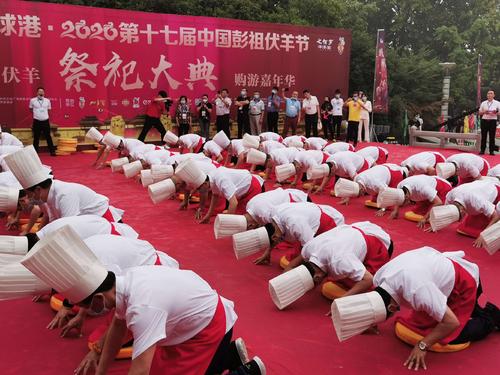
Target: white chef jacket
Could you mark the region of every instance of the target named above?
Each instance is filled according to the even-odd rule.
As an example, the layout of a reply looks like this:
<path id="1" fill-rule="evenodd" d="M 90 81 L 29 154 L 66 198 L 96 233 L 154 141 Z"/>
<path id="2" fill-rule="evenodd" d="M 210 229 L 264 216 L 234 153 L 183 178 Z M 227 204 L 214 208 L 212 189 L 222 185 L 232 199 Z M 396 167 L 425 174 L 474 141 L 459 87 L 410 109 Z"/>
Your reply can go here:
<path id="1" fill-rule="evenodd" d="M 212 159 L 206 157 L 203 153 L 189 153 L 181 154 L 179 153 L 172 156 L 167 160 L 166 164 L 169 165 L 173 165 L 177 164 L 177 165 L 186 160 L 190 159 L 195 161 L 204 160 L 210 160 Z"/>
<path id="2" fill-rule="evenodd" d="M 271 141 L 269 140 L 280 142 L 282 141 L 282 137 L 278 134 L 273 132 L 264 132 L 259 135 L 262 142 L 263 141 Z"/>
<path id="3" fill-rule="evenodd" d="M 386 163 L 381 165 L 376 165 L 356 175 L 354 181 L 363 187 L 368 194 L 377 195 L 383 190 L 389 186 L 391 179 L 391 175 L 389 169 L 396 171 L 401 171 L 403 168 L 395 164 Z"/>
<path id="4" fill-rule="evenodd" d="M 498 191 L 496 186 L 500 184 L 487 180 L 476 180 L 476 181 L 458 186 L 449 192 L 446 197 L 446 204 L 451 204 L 456 202 L 462 205 L 468 214 L 473 215 L 477 215 L 482 214 L 488 217 L 494 214 L 495 208 L 494 203 L 497 197 Z"/>
<path id="5" fill-rule="evenodd" d="M 115 221 L 119 221 L 124 211 L 116 209 L 109 205 L 109 199 L 106 197 L 81 184 L 65 182 L 60 180 L 53 180 L 52 184 L 49 191 L 46 203 L 49 209 L 51 220 L 69 216 L 92 215 L 102 216 L 109 208 L 114 217 Z"/>
<path id="6" fill-rule="evenodd" d="M 446 161 L 450 163 L 454 163 L 456 167 L 457 171 L 457 175 L 462 178 L 470 177 L 475 179 L 481 176 L 481 172 L 484 167 L 485 162 L 489 169 L 489 163 L 484 159 L 477 155 L 465 153 L 461 153 L 450 156 Z"/>
<path id="7" fill-rule="evenodd" d="M 385 153 L 385 155 L 388 155 L 388 150 L 382 147 L 370 146 L 369 146 L 355 152 L 359 154 L 365 158 L 369 158 L 374 160 L 377 161 L 379 157 L 379 149 L 382 149 Z"/>
<path id="8" fill-rule="evenodd" d="M 228 200 L 234 196 L 238 199 L 242 198 L 248 191 L 251 185 L 252 177 L 253 175 L 247 170 L 237 169 L 231 169 L 223 167 L 220 167 L 208 175 L 211 189 L 213 194 L 223 197 Z M 258 178 L 262 186 L 263 180 L 258 176 L 253 176 L 257 178 Z"/>
<path id="9" fill-rule="evenodd" d="M 365 158 L 359 154 L 351 151 L 341 151 L 332 155 L 327 159 L 327 163 L 334 163 L 335 167 L 335 175 L 349 179 L 353 179 L 356 175 L 359 170 L 364 166 Z M 369 163 L 373 164 L 373 159 L 370 160 L 366 159 Z"/>
<path id="10" fill-rule="evenodd" d="M 137 147 L 144 145 L 145 144 L 141 141 L 137 139 L 131 138 L 123 138 L 122 141 L 123 145 L 122 154 L 125 156 L 130 156 L 134 148 Z"/>
<path id="11" fill-rule="evenodd" d="M 49 112 L 47 111 L 51 110 L 51 104 L 50 100 L 45 97 L 41 98 L 37 97 L 31 98 L 29 104 L 29 108 L 32 109 L 33 113 L 33 117 L 35 120 L 44 121 L 49 119 Z"/>
<path id="12" fill-rule="evenodd" d="M 276 166 L 291 163 L 295 160 L 296 155 L 299 153 L 304 152 L 302 149 L 300 149 L 293 147 L 288 147 L 288 148 L 272 150 L 269 155 L 270 155 L 271 160 L 273 161 Z"/>
<path id="13" fill-rule="evenodd" d="M 0 172 L 0 186 L 15 188 L 16 188 L 20 190 L 24 189 L 22 187 L 14 175 L 11 171 Z"/>
<path id="14" fill-rule="evenodd" d="M 320 137 L 308 137 L 305 142 L 309 147 L 310 150 L 322 150 L 323 148 L 327 143 L 328 142 L 324 139 Z"/>
<path id="15" fill-rule="evenodd" d="M 499 215 L 500 217 L 500 202 L 498 202 L 496 206 L 496 211 L 497 215 Z"/>
<path id="16" fill-rule="evenodd" d="M 178 269 L 179 265 L 177 261 L 161 251 L 156 251 L 154 247 L 147 241 L 108 234 L 98 234 L 85 239 L 84 242 L 109 272 L 111 271 L 118 275 L 130 268 L 140 266 L 155 265 L 158 256 L 162 265 L 173 268 Z"/>
<path id="17" fill-rule="evenodd" d="M 182 343 L 192 338 L 209 325 L 212 320 L 219 301 L 219 297 L 216 291 L 212 289 L 208 283 L 192 271 L 172 269 L 168 267 L 148 266 L 129 268 L 124 274 L 116 278 L 116 317 L 125 321 L 134 338 L 134 342 L 132 359 L 136 358 L 155 343 L 160 346 L 170 346 Z M 234 326 L 237 316 L 234 310 L 234 304 L 230 301 L 220 297 L 224 307 L 226 318 L 226 333 Z"/>
<path id="18" fill-rule="evenodd" d="M 356 282 L 360 281 L 366 272 L 366 268 L 363 263 L 367 253 L 367 244 L 362 234 L 352 226 L 359 228 L 368 235 L 373 235 L 379 238 L 389 249 L 390 243 L 390 237 L 382 228 L 375 224 L 368 222 L 363 222 L 350 225 L 344 224 L 317 236 L 305 244 L 301 251 L 302 256 L 307 260 L 313 263 L 335 280 L 341 280 L 346 278 Z"/>
<path id="19" fill-rule="evenodd" d="M 245 152 L 249 151 L 248 150 L 247 148 L 243 146 L 243 140 L 241 139 L 235 139 L 231 140 L 231 155 L 234 156 L 238 156 Z"/>
<path id="20" fill-rule="evenodd" d="M 162 149 L 158 150 L 153 150 L 148 152 L 144 154 L 143 159 L 145 162 L 151 166 L 154 165 L 166 165 L 171 157 L 177 154 L 165 149 Z"/>
<path id="21" fill-rule="evenodd" d="M 320 165 L 322 162 L 324 157 L 324 153 L 322 151 L 318 150 L 305 150 L 307 151 L 297 153 L 294 160 L 300 164 L 302 168 L 306 169 L 306 170 L 314 166 Z"/>
<path id="22" fill-rule="evenodd" d="M 497 120 L 500 113 L 500 102 L 494 99 L 491 101 L 486 100 L 481 103 L 479 111 L 490 111 L 494 112 L 496 109 L 496 113 L 485 113 L 482 117 L 482 119 L 487 120 Z"/>
<path id="23" fill-rule="evenodd" d="M 409 193 L 409 199 L 414 202 L 429 201 L 433 201 L 437 195 L 437 181 L 440 180 L 451 186 L 449 182 L 441 178 L 436 176 L 420 175 L 415 175 L 406 178 L 399 183 L 397 187 L 398 189 L 407 188 Z"/>
<path id="24" fill-rule="evenodd" d="M 16 137 L 10 133 L 2 132 L 0 134 L 0 145 L 10 146 L 14 146 L 23 147 L 23 143 Z"/>
<path id="25" fill-rule="evenodd" d="M 258 224 L 263 225 L 271 222 L 276 208 L 283 203 L 290 203 L 290 195 L 292 195 L 293 200 L 296 202 L 307 202 L 307 194 L 302 191 L 295 189 L 286 189 L 278 188 L 273 190 L 261 193 L 252 198 L 247 204 L 246 209 L 247 212 Z"/>
<path id="26" fill-rule="evenodd" d="M 194 162 L 201 171 L 207 174 L 211 173 L 212 172 L 217 169 L 217 166 L 213 163 L 211 159 L 207 159 L 205 160 L 195 160 Z"/>
<path id="27" fill-rule="evenodd" d="M 500 164 L 497 164 L 497 165 L 490 169 L 488 173 L 488 176 L 500 178 Z"/>
<path id="28" fill-rule="evenodd" d="M 139 145 L 135 147 L 129 152 L 129 156 L 130 156 L 135 160 L 144 160 L 146 154 L 156 149 L 156 146 L 153 144 L 142 144 L 144 145 Z"/>
<path id="29" fill-rule="evenodd" d="M 202 137 L 196 134 L 186 134 L 179 137 L 179 144 L 186 148 L 191 149 L 196 147 L 201 139 L 203 144 L 205 142 L 205 138 Z"/>
<path id="30" fill-rule="evenodd" d="M 401 163 L 401 166 L 406 167 L 414 174 L 427 174 L 427 167 L 434 167 L 436 164 L 436 157 L 435 153 L 436 153 L 442 156 L 439 152 L 430 152 L 424 151 L 426 152 L 421 152 L 413 155 L 408 158 Z M 442 160 L 445 160 L 444 155 Z"/>
<path id="31" fill-rule="evenodd" d="M 261 143 L 259 147 L 264 153 L 269 154 L 274 150 L 279 149 L 283 149 L 287 147 L 282 143 L 277 141 L 271 140 L 266 140 Z"/>
<path id="32" fill-rule="evenodd" d="M 296 135 L 292 135 L 285 138 L 284 137 L 283 144 L 284 144 L 288 147 L 291 142 L 300 142 L 304 143 L 306 139 L 305 137 Z"/>
<path id="33" fill-rule="evenodd" d="M 212 140 L 208 141 L 204 144 L 203 149 L 209 156 L 214 157 L 218 157 L 222 154 L 221 153 L 223 150 L 219 145 Z"/>
<path id="34" fill-rule="evenodd" d="M 345 142 L 336 142 L 328 145 L 323 148 L 323 151 L 331 155 L 332 155 L 338 152 L 345 151 L 354 151 L 354 147 L 350 144 Z"/>
<path id="35" fill-rule="evenodd" d="M 342 214 L 331 206 L 325 205 L 318 205 L 314 203 L 306 202 L 301 203 L 284 203 L 277 207 L 272 218 L 273 222 L 277 225 L 282 233 L 285 240 L 289 242 L 293 242 L 298 241 L 303 245 L 312 239 L 316 234 L 320 225 L 321 210 L 326 214 L 334 219 L 335 223 L 338 225 L 344 224 L 344 218 Z"/>
<path id="36" fill-rule="evenodd" d="M 425 312 L 436 321 L 441 322 L 447 308 L 447 300 L 453 290 L 455 282 L 455 272 L 454 267 L 450 259 L 464 267 L 473 277 L 478 285 L 479 279 L 479 269 L 477 265 L 463 259 L 464 253 L 460 251 L 442 253 L 428 246 L 405 252 L 394 258 L 379 269 L 374 276 L 373 285 L 385 289 L 399 305 L 409 307 L 416 311 L 421 311 Z"/>
<path id="37" fill-rule="evenodd" d="M 138 238 L 138 233 L 129 226 L 121 223 L 111 223 L 99 216 L 93 215 L 83 215 L 79 216 L 72 216 L 60 218 L 50 222 L 42 228 L 36 233 L 38 238 L 41 239 L 47 235 L 63 227 L 68 224 L 83 240 L 92 236 L 101 234 L 106 235 L 110 235 L 113 227 L 122 236 L 135 239 Z"/>

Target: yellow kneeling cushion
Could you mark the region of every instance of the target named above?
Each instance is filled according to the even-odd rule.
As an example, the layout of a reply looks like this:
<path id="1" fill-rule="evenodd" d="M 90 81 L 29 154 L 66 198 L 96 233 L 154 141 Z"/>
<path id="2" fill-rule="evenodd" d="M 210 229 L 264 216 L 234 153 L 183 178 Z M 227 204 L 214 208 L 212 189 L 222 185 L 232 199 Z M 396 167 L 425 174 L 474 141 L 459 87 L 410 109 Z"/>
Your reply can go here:
<path id="1" fill-rule="evenodd" d="M 313 184 L 311 183 L 303 183 L 302 187 L 303 187 L 304 190 L 308 190 L 312 188 L 313 186 Z"/>
<path id="2" fill-rule="evenodd" d="M 198 203 L 200 202 L 200 198 L 196 196 L 190 196 L 190 203 Z M 181 201 L 185 200 L 184 199 L 184 195 L 185 194 L 181 193 L 178 195 L 178 199 Z"/>
<path id="3" fill-rule="evenodd" d="M 407 211 L 404 215 L 405 219 L 410 221 L 417 222 L 418 222 L 424 219 L 424 216 L 422 215 L 416 214 L 412 211 Z"/>
<path id="4" fill-rule="evenodd" d="M 40 228 L 39 229 L 40 223 L 38 222 L 36 223 L 35 223 L 30 231 L 30 233 L 36 233 Z M 27 225 L 27 224 L 21 226 L 21 230 L 24 231 L 26 229 Z"/>
<path id="5" fill-rule="evenodd" d="M 399 322 L 396 322 L 395 327 L 395 333 L 398 338 L 404 342 L 414 347 L 419 341 L 423 339 L 423 336 L 413 331 Z M 470 346 L 470 342 L 460 344 L 454 344 L 442 345 L 438 343 L 435 344 L 430 347 L 429 350 L 434 352 L 447 353 L 460 351 L 465 349 Z"/>
<path id="6" fill-rule="evenodd" d="M 289 265 L 289 260 L 285 257 L 287 256 L 282 256 L 280 259 L 280 266 L 283 270 L 284 269 Z"/>
<path id="7" fill-rule="evenodd" d="M 83 150 L 82 153 L 87 154 L 93 154 L 98 153 L 99 150 Z"/>
<path id="8" fill-rule="evenodd" d="M 365 204 L 365 206 L 373 208 L 379 208 L 378 204 L 377 203 L 372 201 L 373 200 L 366 200 L 364 204 Z"/>
<path id="9" fill-rule="evenodd" d="M 54 295 L 52 295 L 50 299 L 50 305 L 51 309 L 57 312 L 63 307 L 63 300 L 59 298 L 60 297 L 56 294 Z M 78 313 L 79 309 L 79 307 L 77 306 L 73 306 L 72 311 L 74 314 Z"/>
<path id="10" fill-rule="evenodd" d="M 263 178 L 267 175 L 266 174 L 265 172 L 259 172 L 258 175 Z"/>
<path id="11" fill-rule="evenodd" d="M 321 291 L 323 296 L 330 300 L 334 300 L 334 299 L 342 297 L 347 291 L 336 283 L 330 281 L 326 281 L 322 286 L 322 290 Z"/>
<path id="12" fill-rule="evenodd" d="M 116 359 L 130 359 L 132 356 L 133 350 L 133 346 L 128 346 L 126 347 L 122 347 L 119 351 L 115 358 Z M 93 350 L 98 352 L 99 354 L 100 352 L 100 348 L 96 350 L 97 344 L 98 343 L 88 342 L 88 346 L 89 350 Z"/>

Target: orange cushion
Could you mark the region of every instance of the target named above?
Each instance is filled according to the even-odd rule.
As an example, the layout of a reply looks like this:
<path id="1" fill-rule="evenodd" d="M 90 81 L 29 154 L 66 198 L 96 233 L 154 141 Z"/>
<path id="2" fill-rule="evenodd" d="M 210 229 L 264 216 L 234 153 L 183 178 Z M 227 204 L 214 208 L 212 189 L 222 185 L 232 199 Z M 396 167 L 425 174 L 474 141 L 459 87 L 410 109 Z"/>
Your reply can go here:
<path id="1" fill-rule="evenodd" d="M 404 215 L 405 219 L 411 221 L 415 222 L 419 222 L 420 220 L 424 219 L 424 216 L 422 215 L 416 214 L 412 211 L 407 211 Z"/>
<path id="2" fill-rule="evenodd" d="M 115 358 L 116 359 L 131 359 L 133 350 L 133 346 L 129 346 L 125 347 L 122 347 L 119 351 Z M 92 350 L 95 344 L 94 342 L 88 342 L 88 346 L 89 350 Z"/>
<path id="3" fill-rule="evenodd" d="M 326 281 L 328 282 L 323 283 L 321 292 L 323 296 L 330 300 L 334 300 L 334 299 L 342 297 L 347 291 L 336 283 L 330 281 Z"/>
<path id="4" fill-rule="evenodd" d="M 413 331 L 399 322 L 396 322 L 395 327 L 395 333 L 398 338 L 404 342 L 414 347 L 419 341 L 423 339 L 423 336 Z M 430 351 L 444 353 L 455 352 L 463 350 L 470 346 L 470 342 L 460 344 L 454 344 L 442 345 L 438 343 L 429 348 Z"/>
<path id="5" fill-rule="evenodd" d="M 283 270 L 284 269 L 289 265 L 289 260 L 285 257 L 287 256 L 282 256 L 280 259 L 280 266 Z"/>
<path id="6" fill-rule="evenodd" d="M 98 153 L 99 150 L 83 150 L 82 153 L 87 154 L 93 154 Z"/>
<path id="7" fill-rule="evenodd" d="M 55 294 L 51 296 L 50 301 L 50 306 L 52 309 L 53 310 L 57 312 L 58 311 L 63 307 L 63 297 L 59 294 Z M 73 306 L 72 311 L 74 314 L 78 313 L 79 309 L 79 307 L 77 306 Z"/>
<path id="8" fill-rule="evenodd" d="M 36 223 L 35 223 L 30 231 L 30 233 L 36 233 L 40 228 L 39 229 L 40 223 L 38 222 Z M 21 230 L 25 230 L 27 226 L 27 224 L 21 226 Z"/>
<path id="9" fill-rule="evenodd" d="M 198 203 L 200 202 L 200 198 L 196 196 L 191 195 L 190 198 L 190 203 Z M 185 200 L 184 199 L 184 195 L 185 194 L 182 193 L 178 194 L 178 199 L 181 201 Z"/>
<path id="10" fill-rule="evenodd" d="M 462 235 L 473 238 L 477 238 L 474 234 L 463 231 L 459 229 L 457 229 L 456 232 Z"/>
<path id="11" fill-rule="evenodd" d="M 379 208 L 379 207 L 376 202 L 374 202 L 371 200 L 367 200 L 364 202 L 365 206 L 373 208 Z"/>

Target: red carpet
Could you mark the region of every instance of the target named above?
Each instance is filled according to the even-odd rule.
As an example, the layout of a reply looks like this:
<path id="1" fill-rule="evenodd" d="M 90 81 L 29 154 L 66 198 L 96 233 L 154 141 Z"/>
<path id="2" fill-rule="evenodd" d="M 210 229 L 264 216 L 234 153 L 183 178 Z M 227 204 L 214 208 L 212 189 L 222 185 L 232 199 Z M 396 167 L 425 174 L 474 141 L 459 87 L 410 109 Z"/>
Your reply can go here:
<path id="1" fill-rule="evenodd" d="M 264 360 L 271 375 L 341 374 L 403 374 L 408 372 L 402 365 L 411 350 L 394 336 L 392 320 L 380 326 L 381 336 L 359 336 L 340 344 L 336 338 L 331 319 L 324 316 L 330 305 L 316 289 L 286 310 L 281 312 L 276 309 L 268 294 L 268 280 L 280 273 L 278 262 L 280 254 L 274 254 L 272 266 L 254 266 L 251 259 L 237 261 L 234 256 L 230 239 L 214 240 L 213 219 L 210 225 L 195 224 L 194 210 L 178 211 L 178 201 L 168 201 L 154 207 L 143 187 L 119 174 L 112 174 L 109 169 L 96 171 L 89 167 L 95 155 L 76 154 L 68 157 L 43 157 L 44 162 L 53 166 L 55 176 L 62 180 L 82 183 L 109 197 L 112 204 L 126 210 L 124 221 L 131 225 L 140 233 L 140 237 L 151 242 L 177 259 L 182 267 L 196 271 L 224 296 L 234 301 L 239 318 L 235 330 L 236 335 L 244 337 L 251 355 L 258 355 Z M 0 302 L 1 322 L 0 375 L 21 375 L 72 374 L 86 351 L 86 339 L 60 339 L 57 331 L 47 331 L 45 327 L 53 316 L 47 303 L 33 303 L 28 300 Z M 500 255 L 490 256 L 482 249 L 472 248 L 472 239 L 457 235 L 451 226 L 438 234 L 427 234 L 416 228 L 415 224 L 402 219 L 392 221 L 374 216 L 375 210 L 363 207 L 363 199 L 353 200 L 349 206 L 339 206 L 337 199 L 324 195 L 312 199 L 319 203 L 330 204 L 342 211 L 348 223 L 364 220 L 370 220 L 382 226 L 391 234 L 395 244 L 395 254 L 426 245 L 433 246 L 443 251 L 463 249 L 471 260 L 479 264 L 484 291 L 483 304 L 487 299 L 500 306 L 500 292 L 499 286 Z M 427 357 L 428 373 L 442 375 L 499 373 L 500 363 L 498 356 L 500 337 L 497 332 L 481 342 L 476 343 L 463 352 L 448 354 L 429 353 Z M 424 149 L 387 145 L 390 152 L 389 162 L 399 162 L 409 155 Z M 113 366 L 111 374 L 125 374 L 129 361 L 121 361 Z M 99 320 L 90 318 L 83 332 L 86 336 Z M 493 166 L 500 158 L 486 156 Z M 443 151 L 446 156 L 453 152 Z"/>

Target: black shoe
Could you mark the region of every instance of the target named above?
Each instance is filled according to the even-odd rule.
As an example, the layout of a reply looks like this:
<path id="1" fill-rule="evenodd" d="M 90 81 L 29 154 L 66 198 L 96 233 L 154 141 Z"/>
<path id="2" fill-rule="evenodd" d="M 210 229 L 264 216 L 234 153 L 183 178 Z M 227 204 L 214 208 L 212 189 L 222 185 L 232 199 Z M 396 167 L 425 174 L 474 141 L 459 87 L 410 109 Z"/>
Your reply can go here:
<path id="1" fill-rule="evenodd" d="M 264 364 L 260 358 L 256 356 L 251 361 L 247 363 L 241 368 L 244 372 L 245 374 L 250 375 L 266 375 L 266 369 Z"/>
<path id="2" fill-rule="evenodd" d="M 496 330 L 500 330 L 500 309 L 495 305 L 489 302 L 487 302 L 483 310 L 487 315 L 491 317 L 495 325 Z"/>
<path id="3" fill-rule="evenodd" d="M 479 155 L 484 155 L 485 153 L 486 152 L 483 151 L 479 152 Z"/>
<path id="4" fill-rule="evenodd" d="M 55 152 L 51 152 L 50 155 L 54 157 L 56 157 L 57 156 Z"/>
<path id="5" fill-rule="evenodd" d="M 229 348 L 227 364 L 227 368 L 230 370 L 234 370 L 242 366 L 250 361 L 244 340 L 241 337 L 230 343 Z"/>
<path id="6" fill-rule="evenodd" d="M 490 155 L 493 156 L 495 155 L 495 152 L 490 152 Z"/>

